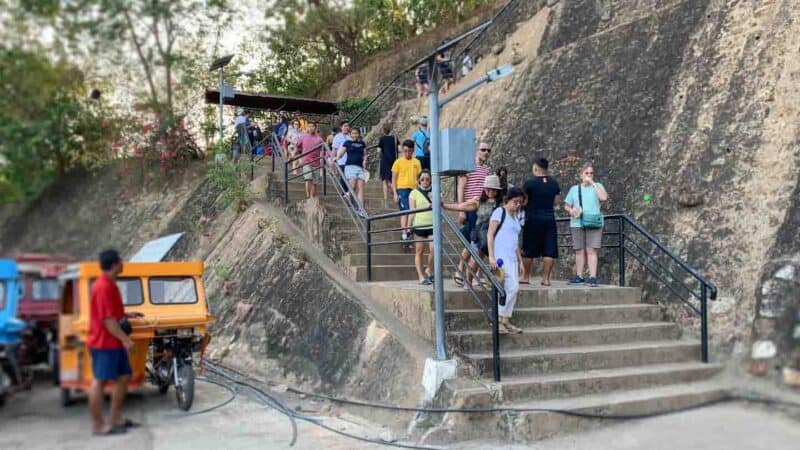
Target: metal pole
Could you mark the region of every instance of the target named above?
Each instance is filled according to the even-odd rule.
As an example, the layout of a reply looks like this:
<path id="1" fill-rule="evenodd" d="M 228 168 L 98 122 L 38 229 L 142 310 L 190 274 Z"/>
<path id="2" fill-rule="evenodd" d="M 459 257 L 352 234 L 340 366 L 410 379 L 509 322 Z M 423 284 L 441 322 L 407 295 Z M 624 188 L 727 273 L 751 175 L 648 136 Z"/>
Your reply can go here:
<path id="1" fill-rule="evenodd" d="M 327 196 L 327 161 L 325 158 L 325 147 L 323 147 L 322 151 L 321 149 L 322 155 L 322 161 L 321 159 L 322 167 L 322 176 L 323 192 L 323 196 Z"/>
<path id="2" fill-rule="evenodd" d="M 287 205 L 289 201 L 289 182 L 288 178 L 289 174 L 288 167 L 288 162 L 284 162 L 284 205 Z"/>
<path id="3" fill-rule="evenodd" d="M 619 280 L 619 286 L 625 286 L 625 238 L 624 229 L 625 219 L 621 217 L 617 220 L 619 220 Z"/>
<path id="4" fill-rule="evenodd" d="M 492 322 L 492 337 L 493 359 L 493 374 L 495 382 L 501 382 L 500 360 L 499 329 L 499 313 L 498 300 L 499 302 L 497 287 L 493 288 Z"/>
<path id="5" fill-rule="evenodd" d="M 708 346 L 707 314 L 707 287 L 705 283 L 701 283 L 701 358 L 704 363 L 709 363 Z"/>
<path id="6" fill-rule="evenodd" d="M 430 159 L 432 176 L 432 190 L 431 194 L 433 221 L 434 262 L 435 322 L 435 334 L 436 356 L 437 360 L 446 360 L 447 356 L 445 340 L 445 312 L 442 259 L 443 261 L 442 250 L 441 196 L 440 157 L 439 116 L 440 108 L 438 94 L 438 82 L 434 56 L 429 61 L 429 77 L 430 83 L 429 106 Z"/>
<path id="7" fill-rule="evenodd" d="M 371 221 L 368 217 L 366 220 L 366 241 L 367 263 L 367 281 L 372 282 L 372 256 L 371 233 Z"/>
<path id="8" fill-rule="evenodd" d="M 219 135 L 220 143 L 224 141 L 223 111 L 223 88 L 224 72 L 224 68 L 220 68 L 219 73 L 219 105 L 218 109 L 219 111 Z"/>

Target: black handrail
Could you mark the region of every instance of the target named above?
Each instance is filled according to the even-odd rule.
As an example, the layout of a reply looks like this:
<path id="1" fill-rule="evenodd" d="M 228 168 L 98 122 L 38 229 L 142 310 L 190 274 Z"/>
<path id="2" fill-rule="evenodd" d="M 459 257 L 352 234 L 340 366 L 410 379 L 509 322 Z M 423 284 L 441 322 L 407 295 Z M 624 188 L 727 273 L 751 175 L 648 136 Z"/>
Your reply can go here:
<path id="1" fill-rule="evenodd" d="M 442 245 L 451 251 L 442 250 L 442 254 L 448 259 L 449 264 L 465 281 L 469 280 L 468 274 L 475 279 L 483 277 L 490 286 L 482 285 L 477 289 L 469 281 L 465 284 L 473 299 L 482 310 L 486 318 L 492 325 L 493 367 L 493 376 L 495 381 L 501 381 L 500 362 L 499 333 L 499 319 L 498 302 L 505 298 L 505 291 L 503 285 L 496 278 L 489 267 L 478 255 L 449 216 L 442 212 L 442 222 L 457 238 L 455 244 L 448 234 L 443 232 Z M 431 211 L 432 207 L 373 215 L 367 215 L 366 220 L 367 281 L 372 281 L 372 248 L 376 246 L 387 245 L 405 244 L 407 242 L 399 241 L 372 242 L 372 235 L 381 233 L 401 231 L 401 228 L 373 230 L 374 222 L 394 219 L 403 216 Z M 462 249 L 466 249 L 470 257 L 476 263 L 477 269 L 473 270 L 468 263 L 464 260 L 465 272 L 458 269 Z M 452 256 L 453 251 L 458 254 L 458 261 L 454 260 Z M 412 242 L 432 242 L 428 240 L 417 240 Z"/>
<path id="2" fill-rule="evenodd" d="M 708 345 L 707 301 L 716 299 L 718 291 L 716 285 L 698 272 L 649 232 L 638 222 L 626 214 L 610 214 L 604 216 L 605 220 L 619 222 L 617 232 L 603 231 L 604 236 L 617 236 L 617 242 L 613 244 L 603 244 L 603 248 L 617 248 L 619 261 L 619 286 L 625 286 L 626 266 L 625 256 L 629 255 L 639 262 L 645 269 L 678 298 L 693 312 L 701 317 L 701 354 L 703 362 L 709 362 Z M 694 289 L 685 282 L 672 270 L 656 259 L 652 252 L 647 250 L 637 242 L 633 240 L 635 234 L 642 236 L 653 245 L 659 255 L 664 255 L 699 283 L 699 290 Z M 690 302 L 691 296 L 700 301 L 699 309 Z M 562 223 L 569 222 L 571 218 L 558 218 L 557 222 Z M 689 294 L 689 299 L 680 293 L 678 288 Z M 571 244 L 558 244 L 562 247 L 571 247 Z M 569 236 L 559 232 L 560 237 Z"/>

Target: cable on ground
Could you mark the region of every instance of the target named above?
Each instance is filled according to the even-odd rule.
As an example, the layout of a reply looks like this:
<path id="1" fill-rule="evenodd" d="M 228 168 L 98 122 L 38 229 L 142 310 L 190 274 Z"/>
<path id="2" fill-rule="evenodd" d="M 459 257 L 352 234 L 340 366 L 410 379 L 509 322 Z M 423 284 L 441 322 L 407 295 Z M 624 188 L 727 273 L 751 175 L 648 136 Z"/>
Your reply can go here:
<path id="1" fill-rule="evenodd" d="M 286 391 L 296 394 L 347 405 L 398 411 L 437 414 L 455 413 L 480 414 L 504 413 L 547 412 L 586 418 L 617 420 L 630 420 L 647 418 L 702 408 L 716 404 L 735 401 L 746 401 L 791 407 L 800 408 L 800 403 L 791 402 L 750 395 L 735 394 L 677 409 L 668 411 L 637 414 L 595 414 L 569 410 L 546 408 L 511 408 L 507 407 L 487 408 L 431 408 L 409 407 L 387 404 L 382 404 L 343 398 L 309 392 L 290 387 Z M 267 382 L 227 367 L 226 369 L 248 379 L 262 383 Z"/>

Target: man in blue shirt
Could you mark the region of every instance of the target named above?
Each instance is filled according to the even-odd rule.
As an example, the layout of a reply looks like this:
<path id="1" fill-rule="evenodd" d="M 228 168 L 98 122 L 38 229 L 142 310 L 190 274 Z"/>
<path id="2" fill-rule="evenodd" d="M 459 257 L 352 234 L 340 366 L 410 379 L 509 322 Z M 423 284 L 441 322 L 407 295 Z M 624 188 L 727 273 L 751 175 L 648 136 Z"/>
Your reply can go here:
<path id="1" fill-rule="evenodd" d="M 350 126 L 349 121 L 345 120 L 340 123 L 340 132 L 334 136 L 332 144 L 332 151 L 335 156 L 336 154 L 336 163 L 339 167 L 342 175 L 341 184 L 343 192 L 346 196 L 349 195 L 349 186 L 345 174 L 345 170 L 347 162 L 347 152 L 343 156 L 339 156 L 341 150 L 346 142 L 350 141 Z"/>
<path id="2" fill-rule="evenodd" d="M 423 170 L 430 170 L 430 154 L 429 150 L 430 142 L 430 137 L 429 132 L 427 129 L 427 118 L 423 116 L 419 120 L 419 129 L 412 134 L 412 139 L 415 143 L 415 156 L 420 162 Z"/>
<path id="3" fill-rule="evenodd" d="M 351 140 L 345 142 L 338 151 L 337 157 L 346 158 L 346 164 L 344 172 L 345 176 L 351 187 L 356 193 L 362 206 L 365 198 L 363 192 L 366 179 L 366 174 L 364 168 L 367 162 L 366 147 L 365 143 L 361 138 L 359 128 L 353 128 L 351 132 Z"/>

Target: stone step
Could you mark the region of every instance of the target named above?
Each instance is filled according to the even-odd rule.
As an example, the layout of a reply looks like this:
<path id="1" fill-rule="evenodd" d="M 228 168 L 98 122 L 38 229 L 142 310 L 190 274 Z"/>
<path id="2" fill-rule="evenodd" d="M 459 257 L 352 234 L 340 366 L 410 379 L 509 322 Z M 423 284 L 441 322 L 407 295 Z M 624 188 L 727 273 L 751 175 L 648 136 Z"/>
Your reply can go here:
<path id="1" fill-rule="evenodd" d="M 617 391 L 700 381 L 710 378 L 720 372 L 722 366 L 718 364 L 708 364 L 699 362 L 694 362 L 638 366 L 551 374 L 527 377 L 507 377 L 500 384 L 505 399 L 538 399 L 561 398 L 570 396 L 596 394 Z"/>
<path id="2" fill-rule="evenodd" d="M 641 289 L 634 287 L 600 286 L 593 288 L 582 285 L 569 285 L 566 281 L 553 280 L 551 287 L 543 287 L 537 284 L 522 285 L 518 295 L 517 307 L 589 306 L 637 304 L 641 301 Z M 432 306 L 434 301 L 432 293 L 415 283 L 403 282 L 375 282 L 365 284 L 365 287 L 377 295 L 393 297 L 399 303 L 418 302 L 423 301 Z M 476 308 L 475 300 L 471 293 L 456 285 L 449 275 L 445 280 L 445 305 L 448 310 L 459 309 L 472 309 Z M 364 246 L 363 242 L 358 246 L 353 247 L 354 252 L 363 252 Z M 382 249 L 384 253 L 398 253 L 385 251 L 387 246 L 373 248 L 373 250 Z"/>
<path id="3" fill-rule="evenodd" d="M 547 288 L 534 285 L 523 286 L 519 292 L 516 307 L 543 307 L 566 306 L 589 306 L 639 304 L 640 300 L 640 290 L 633 288 L 603 287 L 592 288 L 570 287 L 558 288 L 558 284 L 566 285 L 567 283 L 554 281 L 553 287 Z M 448 284 L 453 287 L 453 291 L 447 291 L 445 302 L 447 310 L 462 309 L 475 309 L 475 302 L 473 296 L 464 289 L 456 287 L 452 281 L 447 280 Z"/>
<path id="4" fill-rule="evenodd" d="M 502 406 L 518 409 L 513 415 L 503 412 L 466 417 L 460 417 L 455 414 L 442 420 L 450 423 L 448 433 L 429 433 L 421 444 L 445 444 L 454 440 L 483 439 L 491 438 L 526 442 L 538 440 L 578 430 L 618 422 L 607 419 L 583 417 L 565 414 L 558 411 L 605 416 L 636 416 L 671 412 L 725 399 L 730 395 L 726 386 L 714 379 L 702 381 L 619 391 L 544 400 L 539 399 L 506 403 Z M 519 411 L 530 408 L 534 411 Z"/>
<path id="5" fill-rule="evenodd" d="M 501 373 L 505 376 L 530 375 L 537 374 L 598 369 L 605 369 L 641 365 L 700 361 L 700 343 L 695 341 L 643 341 L 633 343 L 577 347 L 513 350 L 501 352 Z M 492 372 L 492 354 L 487 352 L 465 354 L 475 365 L 481 375 L 490 376 Z"/>
<path id="6" fill-rule="evenodd" d="M 723 366 L 719 364 L 708 364 L 699 362 L 692 362 L 648 365 L 644 366 L 628 366 L 619 368 L 559 373 L 529 376 L 504 377 L 495 386 L 500 389 L 500 398 L 509 401 L 524 399 L 535 399 L 539 400 L 599 394 L 622 390 L 639 389 L 707 380 L 720 372 Z M 459 398 L 469 402 L 469 397 L 476 398 L 485 394 L 486 390 L 483 386 L 477 386 L 470 381 L 454 379 L 445 382 L 445 388 Z"/>
<path id="7" fill-rule="evenodd" d="M 409 265 L 380 265 L 374 264 L 372 268 L 372 281 L 409 281 L 413 283 L 418 283 L 418 276 L 415 268 L 413 264 Z M 367 266 L 350 266 L 348 269 L 348 275 L 355 281 L 367 281 Z M 432 289 L 432 286 L 421 286 L 420 287 Z M 449 273 L 448 267 L 445 267 L 445 271 Z"/>
<path id="8" fill-rule="evenodd" d="M 667 322 L 636 322 L 595 325 L 569 326 L 551 326 L 535 328 L 526 328 L 523 333 L 501 336 L 500 343 L 501 353 L 508 350 L 554 347 L 590 346 L 626 343 L 640 341 L 649 341 L 672 340 L 680 338 L 681 330 L 676 324 Z M 460 353 L 481 352 L 490 352 L 492 348 L 492 337 L 489 325 L 484 322 L 484 329 L 464 331 L 452 331 L 447 333 L 448 344 Z"/>
<path id="9" fill-rule="evenodd" d="M 403 265 L 414 266 L 414 255 L 411 251 L 407 253 L 397 253 L 375 254 L 372 255 L 372 265 Z M 367 253 L 351 253 L 344 256 L 343 263 L 347 266 L 351 265 L 356 266 L 362 266 L 366 265 L 367 257 Z M 458 255 L 450 254 L 452 255 L 445 255 L 445 259 L 447 262 L 451 258 L 457 261 Z"/>
<path id="10" fill-rule="evenodd" d="M 625 323 L 662 321 L 663 313 L 659 306 L 642 304 L 624 305 L 557 306 L 553 307 L 514 307 L 512 323 L 522 328 L 533 327 Z M 469 330 L 485 328 L 486 322 L 483 311 L 479 309 L 448 309 L 446 313 L 446 325 L 448 330 Z"/>

